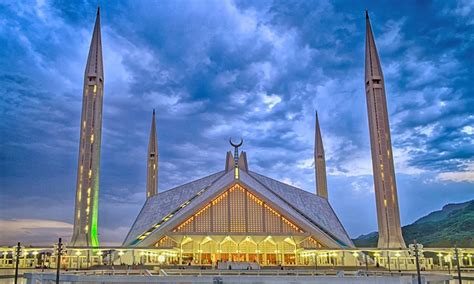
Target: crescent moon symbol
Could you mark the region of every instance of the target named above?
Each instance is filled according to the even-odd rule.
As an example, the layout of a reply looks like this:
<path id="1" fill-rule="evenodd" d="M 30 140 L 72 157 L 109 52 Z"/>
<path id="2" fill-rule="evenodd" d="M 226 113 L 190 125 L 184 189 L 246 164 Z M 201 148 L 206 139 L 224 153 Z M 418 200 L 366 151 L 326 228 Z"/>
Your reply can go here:
<path id="1" fill-rule="evenodd" d="M 231 145 L 232 146 L 237 148 L 241 146 L 243 144 L 243 140 L 241 137 L 240 140 L 241 140 L 239 144 L 235 144 L 232 142 L 232 138 L 229 138 L 229 142 Z"/>

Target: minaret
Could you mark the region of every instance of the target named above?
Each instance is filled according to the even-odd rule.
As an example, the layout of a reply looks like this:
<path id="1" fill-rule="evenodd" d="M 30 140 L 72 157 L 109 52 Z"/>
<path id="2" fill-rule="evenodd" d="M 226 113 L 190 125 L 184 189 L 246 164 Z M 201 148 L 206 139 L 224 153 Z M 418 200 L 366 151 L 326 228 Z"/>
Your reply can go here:
<path id="1" fill-rule="evenodd" d="M 371 145 L 374 185 L 376 198 L 379 237 L 378 244 L 378 248 L 404 248 L 406 247 L 401 230 L 397 191 L 391 142 L 386 98 L 383 74 L 374 39 L 367 10 L 366 13 L 366 28 L 365 83 L 370 137 Z"/>
<path id="2" fill-rule="evenodd" d="M 101 141 L 102 119 L 104 76 L 102 53 L 100 22 L 100 9 L 98 7 L 94 29 L 84 76 L 83 97 L 82 111 L 80 127 L 81 131 L 80 136 L 79 155 L 76 194 L 75 214 L 73 234 L 71 242 L 71 246 L 98 246 L 98 208 L 99 186 L 100 153 Z"/>
<path id="3" fill-rule="evenodd" d="M 316 194 L 323 198 L 328 199 L 326 168 L 324 149 L 321 134 L 318 117 L 317 113 L 316 111 L 315 134 L 314 159 L 315 167 L 316 189 Z"/>
<path id="4" fill-rule="evenodd" d="M 147 174 L 146 195 L 147 199 L 158 193 L 157 192 L 158 176 L 158 149 L 156 129 L 155 114 L 155 110 L 153 110 L 152 121 L 149 140 L 147 158 Z"/>

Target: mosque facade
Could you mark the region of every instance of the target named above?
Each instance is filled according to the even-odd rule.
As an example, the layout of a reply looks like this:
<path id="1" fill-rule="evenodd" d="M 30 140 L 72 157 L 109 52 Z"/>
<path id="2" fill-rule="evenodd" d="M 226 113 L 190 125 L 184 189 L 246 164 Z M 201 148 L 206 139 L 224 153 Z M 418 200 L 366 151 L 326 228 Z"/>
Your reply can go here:
<path id="1" fill-rule="evenodd" d="M 153 113 L 147 156 L 147 174 L 146 201 L 122 244 L 123 248 L 152 248 L 167 256 L 167 263 L 207 265 L 222 261 L 247 262 L 257 262 L 262 265 L 309 265 L 314 262 L 311 257 L 323 257 L 316 261 L 344 265 L 356 261 L 356 257 L 342 251 L 355 247 L 329 202 L 326 175 L 326 166 L 322 136 L 317 115 L 315 121 L 314 157 L 315 161 L 316 191 L 310 192 L 281 182 L 251 170 L 248 164 L 246 152 L 240 151 L 243 140 L 236 144 L 230 141 L 233 148 L 218 163 L 226 161 L 222 170 L 204 177 L 167 190 L 158 190 L 158 141 L 154 110 Z M 102 102 L 104 82 L 100 28 L 100 12 L 98 11 L 85 72 L 77 187 L 74 230 L 71 246 L 98 246 L 97 231 L 101 124 L 102 118 Z M 379 248 L 405 247 L 401 234 L 387 110 L 382 71 L 367 15 L 366 63 L 366 89 L 377 207 L 380 235 Z M 316 256 L 315 251 L 341 249 L 341 254 Z M 126 255 L 134 261 L 141 257 L 136 255 Z"/>

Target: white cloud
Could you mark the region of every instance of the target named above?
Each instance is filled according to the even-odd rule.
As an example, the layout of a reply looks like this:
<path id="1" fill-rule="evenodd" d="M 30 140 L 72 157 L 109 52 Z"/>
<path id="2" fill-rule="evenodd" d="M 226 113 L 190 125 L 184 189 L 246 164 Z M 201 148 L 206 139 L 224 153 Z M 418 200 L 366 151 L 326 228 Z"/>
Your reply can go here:
<path id="1" fill-rule="evenodd" d="M 314 168 L 314 158 L 309 158 L 311 159 L 299 160 L 296 164 L 297 168 L 302 169 L 310 169 Z"/>
<path id="2" fill-rule="evenodd" d="M 300 188 L 302 187 L 301 183 L 297 181 L 295 181 L 292 179 L 288 177 L 286 177 L 281 180 L 282 182 L 295 187 Z"/>
<path id="3" fill-rule="evenodd" d="M 368 181 L 362 180 L 355 180 L 351 182 L 351 186 L 354 191 L 360 193 L 367 193 L 371 194 L 375 192 L 374 189 L 373 183 L 369 183 Z"/>
<path id="4" fill-rule="evenodd" d="M 437 125 L 437 123 L 435 123 L 425 126 L 419 126 L 415 127 L 415 131 L 425 135 L 428 137 L 432 137 L 434 133 L 435 128 Z"/>
<path id="5" fill-rule="evenodd" d="M 61 237 L 64 243 L 68 243 L 71 240 L 73 228 L 72 224 L 66 222 L 43 219 L 14 219 L 10 220 L 0 219 L 0 227 L 2 231 L 0 235 L 0 246 L 11 246 L 21 241 L 22 245 L 37 245 L 52 246 Z M 120 245 L 129 229 L 128 227 L 123 226 L 115 228 L 99 228 L 99 239 L 102 245 L 109 246 Z"/>
<path id="6" fill-rule="evenodd" d="M 379 50 L 384 50 L 384 52 L 391 52 L 395 51 L 400 48 L 400 46 L 406 41 L 402 33 L 402 29 L 403 25 L 406 20 L 404 17 L 396 21 L 390 20 L 385 24 L 384 30 L 387 31 L 381 35 L 377 40 L 377 44 L 379 45 Z"/>
<path id="7" fill-rule="evenodd" d="M 473 135 L 474 133 L 474 127 L 467 125 L 468 126 L 464 126 L 461 130 L 461 132 L 465 133 L 469 135 Z"/>
<path id="8" fill-rule="evenodd" d="M 69 241 L 71 237 L 73 225 L 65 222 L 51 220 L 35 219 L 26 219 L 6 220 L 0 219 L 0 228 L 2 228 L 2 232 L 0 235 L 0 245 L 13 245 L 17 242 L 20 242 L 24 244 L 45 245 L 52 245 L 60 237 L 62 237 L 64 241 Z"/>
<path id="9" fill-rule="evenodd" d="M 459 171 L 455 171 L 445 172 L 437 174 L 436 179 L 437 181 L 452 182 L 463 182 L 474 183 L 474 161 L 470 161 L 466 163 L 464 163 L 464 169 Z"/>
<path id="10" fill-rule="evenodd" d="M 263 103 L 267 105 L 268 110 L 271 110 L 278 104 L 282 101 L 281 97 L 278 97 L 280 96 L 274 94 L 270 95 L 262 94 L 262 97 Z"/>
<path id="11" fill-rule="evenodd" d="M 426 172 L 426 170 L 412 166 L 408 165 L 412 157 L 412 152 L 419 151 L 421 150 L 419 149 L 414 149 L 413 147 L 409 147 L 401 148 L 394 147 L 393 150 L 393 157 L 395 165 L 396 170 L 396 174 L 401 173 L 411 175 L 419 175 Z"/>

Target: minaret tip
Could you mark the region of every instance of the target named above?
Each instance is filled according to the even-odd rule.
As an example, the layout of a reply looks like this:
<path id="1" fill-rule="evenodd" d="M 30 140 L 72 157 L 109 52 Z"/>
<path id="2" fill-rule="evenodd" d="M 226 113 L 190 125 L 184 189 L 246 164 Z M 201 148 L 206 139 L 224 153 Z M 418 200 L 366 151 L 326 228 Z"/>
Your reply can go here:
<path id="1" fill-rule="evenodd" d="M 158 167 L 159 163 L 158 150 L 158 140 L 156 132 L 156 128 L 155 109 L 153 109 L 152 119 L 150 133 L 148 148 L 147 163 L 147 174 L 146 193 L 146 197 L 148 198 L 157 194 L 158 192 Z"/>
<path id="2" fill-rule="evenodd" d="M 369 19 L 368 10 L 366 9 L 365 11 L 366 19 Z"/>
<path id="3" fill-rule="evenodd" d="M 316 194 L 321 197 L 326 199 L 328 198 L 326 169 L 324 149 L 323 144 L 319 122 L 317 110 L 316 109 L 315 124 L 315 130 L 314 153 L 315 174 L 316 182 Z"/>

